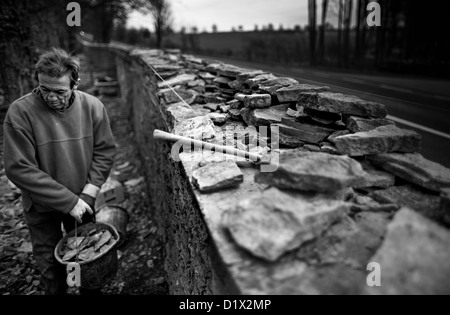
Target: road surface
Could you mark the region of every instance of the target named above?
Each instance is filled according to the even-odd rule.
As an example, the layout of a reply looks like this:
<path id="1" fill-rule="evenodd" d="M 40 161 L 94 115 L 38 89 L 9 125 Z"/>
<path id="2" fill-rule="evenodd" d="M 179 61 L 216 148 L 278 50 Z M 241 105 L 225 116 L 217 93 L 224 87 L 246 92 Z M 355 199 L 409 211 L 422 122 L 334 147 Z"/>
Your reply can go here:
<path id="1" fill-rule="evenodd" d="M 333 92 L 355 95 L 363 99 L 385 104 L 389 114 L 388 118 L 394 120 L 400 128 L 415 130 L 423 136 L 423 147 L 420 153 L 429 159 L 450 168 L 450 81 L 407 76 L 384 74 L 378 75 L 351 73 L 324 70 L 307 67 L 303 68 L 298 67 L 274 66 L 226 58 L 197 55 L 195 56 L 208 60 L 215 60 L 245 68 L 258 69 L 270 72 L 277 76 L 285 76 L 293 78 L 302 83 L 329 86 Z"/>

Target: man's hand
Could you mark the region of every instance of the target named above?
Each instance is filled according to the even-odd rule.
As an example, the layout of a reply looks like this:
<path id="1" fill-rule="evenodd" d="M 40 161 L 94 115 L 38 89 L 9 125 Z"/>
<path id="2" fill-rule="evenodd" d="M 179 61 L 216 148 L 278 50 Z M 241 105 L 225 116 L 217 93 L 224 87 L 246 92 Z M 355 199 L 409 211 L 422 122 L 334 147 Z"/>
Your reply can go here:
<path id="1" fill-rule="evenodd" d="M 92 210 L 95 210 L 95 206 L 96 198 L 93 197 L 87 194 L 83 193 L 82 192 L 79 196 L 80 200 L 81 199 L 89 205 Z"/>
<path id="2" fill-rule="evenodd" d="M 68 213 L 73 217 L 80 223 L 82 223 L 82 218 L 84 214 L 86 211 L 93 215 L 93 211 L 89 205 L 83 200 L 80 198 L 79 198 L 77 203 L 73 209 Z"/>

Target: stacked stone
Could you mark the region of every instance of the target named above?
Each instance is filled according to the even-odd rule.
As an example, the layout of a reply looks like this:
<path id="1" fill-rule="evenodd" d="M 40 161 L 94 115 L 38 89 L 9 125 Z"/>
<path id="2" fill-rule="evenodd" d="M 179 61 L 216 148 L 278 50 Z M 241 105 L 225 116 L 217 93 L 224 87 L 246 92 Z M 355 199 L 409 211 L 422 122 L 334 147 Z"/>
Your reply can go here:
<path id="1" fill-rule="evenodd" d="M 381 198 L 383 194 L 390 195 L 389 191 L 374 191 L 374 189 L 397 189 L 396 182 L 408 191 L 410 199 L 418 196 L 416 188 L 425 189 L 426 194 L 438 194 L 442 188 L 450 187 L 448 170 L 427 160 L 417 153 L 421 148 L 421 137 L 416 132 L 398 128 L 393 121 L 386 119 L 387 111 L 384 105 L 363 100 L 358 97 L 331 92 L 328 87 L 303 84 L 291 78 L 281 77 L 259 70 L 247 69 L 217 62 L 209 63 L 196 57 L 174 53 L 157 55 L 153 53 L 146 57 L 156 71 L 169 77 L 158 83 L 160 100 L 175 119 L 174 125 L 186 126 L 185 131 L 178 134 L 226 145 L 231 139 L 235 148 L 258 152 L 270 152 L 271 148 L 298 149 L 303 151 L 353 157 L 363 164 L 365 181 L 351 186 L 365 195 L 354 198 L 354 210 L 365 209 L 370 205 L 372 209 L 390 208 L 394 205 L 419 207 L 410 202 Z M 440 217 L 433 206 L 421 212 L 435 219 Z M 260 127 L 267 127 L 270 131 L 263 138 L 257 133 Z M 400 194 L 402 200 L 409 198 L 404 194 Z M 250 127 L 257 127 L 256 131 L 250 132 Z M 442 181 L 435 178 L 443 175 Z"/>
<path id="2" fill-rule="evenodd" d="M 256 139 L 263 146 L 280 146 L 278 168 L 275 172 L 259 172 L 254 180 L 266 189 L 235 194 L 241 198 L 233 208 L 225 212 L 223 224 L 236 244 L 247 252 L 265 261 L 262 265 L 269 269 L 266 274 L 270 281 L 285 277 L 293 270 L 292 278 L 305 276 L 310 287 L 326 278 L 326 265 L 335 264 L 332 275 L 341 271 L 365 282 L 367 262 L 375 261 L 382 262 L 393 290 L 385 293 L 401 293 L 406 286 L 414 292 L 434 291 L 449 293 L 448 282 L 441 281 L 442 287 L 427 283 L 428 274 L 438 283 L 440 271 L 445 276 L 450 274 L 447 262 L 450 255 L 448 249 L 449 231 L 441 225 L 450 226 L 450 170 L 428 160 L 420 155 L 421 139 L 417 133 L 399 128 L 387 118 L 387 109 L 381 104 L 365 101 L 357 97 L 334 93 L 327 87 L 307 85 L 290 78 L 278 77 L 260 70 L 245 69 L 221 63 L 211 63 L 176 52 L 145 57 L 146 62 L 163 74 L 158 84 L 160 101 L 172 118 L 173 133 L 216 143 L 229 138 L 236 139 L 235 147 L 246 150 L 252 149 L 249 143 Z M 201 161 L 192 173 L 192 182 L 203 194 L 238 188 L 244 181 L 244 175 L 236 161 L 226 161 L 216 157 Z M 250 126 L 278 128 L 278 133 L 270 133 L 271 138 L 262 137 Z M 410 283 L 396 283 L 399 278 L 407 279 L 398 266 L 400 259 L 406 270 L 415 272 Z M 284 268 L 280 273 L 274 266 L 278 263 Z M 363 293 L 374 294 L 381 292 L 374 289 Z M 338 280 L 337 288 L 346 286 Z M 360 282 L 353 282 L 353 286 L 360 286 Z M 404 256 L 402 248 L 408 249 Z M 224 128 L 233 125 L 233 130 Z"/>

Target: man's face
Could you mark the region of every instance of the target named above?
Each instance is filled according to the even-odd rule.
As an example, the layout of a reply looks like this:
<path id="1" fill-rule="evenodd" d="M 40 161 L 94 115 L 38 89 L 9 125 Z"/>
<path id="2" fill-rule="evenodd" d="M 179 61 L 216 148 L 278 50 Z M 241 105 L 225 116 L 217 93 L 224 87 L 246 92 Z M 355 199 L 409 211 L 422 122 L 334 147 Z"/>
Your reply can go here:
<path id="1" fill-rule="evenodd" d="M 51 77 L 47 75 L 43 74 L 38 74 L 39 86 L 42 93 L 44 99 L 48 106 L 56 110 L 62 110 L 66 108 L 68 104 L 68 102 L 73 90 L 70 87 L 71 80 L 69 73 L 61 77 Z"/>

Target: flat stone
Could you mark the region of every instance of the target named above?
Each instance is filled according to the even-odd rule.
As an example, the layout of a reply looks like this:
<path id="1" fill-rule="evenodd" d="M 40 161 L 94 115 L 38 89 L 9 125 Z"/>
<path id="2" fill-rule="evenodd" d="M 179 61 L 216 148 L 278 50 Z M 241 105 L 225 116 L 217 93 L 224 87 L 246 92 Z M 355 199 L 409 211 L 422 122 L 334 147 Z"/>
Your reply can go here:
<path id="1" fill-rule="evenodd" d="M 284 133 L 289 135 L 298 137 L 302 141 L 314 144 L 317 144 L 323 141 L 331 135 L 335 130 L 328 128 L 307 123 L 302 123 L 290 117 L 283 117 L 281 121 L 280 127 Z M 286 128 L 283 126 L 288 126 L 291 128 Z"/>
<path id="2" fill-rule="evenodd" d="M 232 119 L 237 120 L 241 120 L 242 118 L 241 114 L 239 109 L 230 109 L 228 113 Z"/>
<path id="3" fill-rule="evenodd" d="M 227 114 L 219 113 L 210 113 L 208 115 L 213 122 L 214 124 L 218 125 L 222 125 L 226 123 L 228 119 L 229 116 Z"/>
<path id="4" fill-rule="evenodd" d="M 320 152 L 321 150 L 320 146 L 316 145 L 306 144 L 303 146 L 304 149 L 309 151 L 312 152 Z"/>
<path id="5" fill-rule="evenodd" d="M 328 228 L 321 237 L 303 246 L 298 252 L 296 256 L 299 260 L 307 262 L 311 266 L 318 266 L 314 270 L 315 283 L 322 283 L 321 287 L 323 288 L 322 294 L 332 293 L 333 294 L 348 294 L 352 293 L 356 294 L 361 283 L 365 283 L 367 275 L 366 270 L 367 262 L 381 245 L 382 241 L 387 230 L 388 223 L 390 222 L 389 213 L 379 212 L 360 212 L 349 217 L 345 217 Z"/>
<path id="6" fill-rule="evenodd" d="M 395 185 L 395 176 L 390 173 L 379 170 L 374 167 L 369 161 L 364 161 L 360 163 L 367 175 L 366 180 L 363 186 L 356 187 L 358 188 L 365 188 L 372 187 L 383 188 L 387 188 L 391 187 Z"/>
<path id="7" fill-rule="evenodd" d="M 203 80 L 207 80 L 212 82 L 216 77 L 216 76 L 208 72 L 200 72 L 199 75 L 199 77 L 203 79 Z"/>
<path id="8" fill-rule="evenodd" d="M 277 90 L 275 93 L 279 102 L 295 102 L 299 101 L 301 93 L 312 92 L 316 92 L 316 93 L 328 91 L 331 89 L 329 87 L 321 86 L 317 86 L 305 84 L 296 84 L 288 87 L 284 87 Z"/>
<path id="9" fill-rule="evenodd" d="M 180 121 L 179 123 L 175 125 L 173 132 L 174 134 L 203 141 L 213 139 L 215 138 L 215 132 L 214 125 L 211 119 L 207 116 L 202 116 L 200 117 L 196 117 Z"/>
<path id="10" fill-rule="evenodd" d="M 275 79 L 267 80 L 263 82 L 259 85 L 259 90 L 270 94 L 273 95 L 281 88 L 286 87 L 293 85 L 299 84 L 297 80 L 287 77 L 282 77 Z"/>
<path id="11" fill-rule="evenodd" d="M 205 103 L 223 103 L 227 101 L 228 100 L 220 96 L 220 94 L 216 93 L 212 93 L 208 92 L 203 95 Z"/>
<path id="12" fill-rule="evenodd" d="M 383 118 L 375 119 L 368 119 L 360 117 L 354 116 L 347 116 L 349 117 L 344 117 L 344 121 L 346 125 L 347 128 L 354 133 L 368 131 L 375 129 L 381 126 L 391 125 L 395 125 L 395 122 L 392 121 L 388 119 L 381 119 Z"/>
<path id="13" fill-rule="evenodd" d="M 350 131 L 346 130 L 339 130 L 334 132 L 326 139 L 329 141 L 334 144 L 335 144 L 335 140 L 336 138 L 341 136 L 350 134 Z"/>
<path id="14" fill-rule="evenodd" d="M 278 132 L 272 132 L 272 136 L 271 140 L 272 142 L 272 146 L 275 142 L 281 148 L 297 148 L 302 147 L 305 143 L 297 138 L 297 137 L 289 135 L 284 133 L 282 129 L 278 128 Z M 289 126 L 284 126 L 284 128 L 289 129 L 293 129 L 295 128 L 287 127 Z M 274 124 L 270 126 L 274 126 L 279 127 L 279 125 L 275 124 Z"/>
<path id="15" fill-rule="evenodd" d="M 190 104 L 194 101 L 193 94 L 187 91 L 186 91 L 179 89 L 177 90 L 173 90 L 175 91 L 170 90 L 164 93 L 163 92 L 163 97 L 167 105 L 168 104 L 169 104 L 182 101 L 183 100 Z"/>
<path id="16" fill-rule="evenodd" d="M 254 89 L 258 89 L 260 84 L 268 80 L 278 79 L 277 78 L 275 75 L 268 73 L 270 74 L 261 74 L 251 78 L 250 78 L 244 81 L 249 87 Z"/>
<path id="17" fill-rule="evenodd" d="M 241 111 L 241 115 L 246 123 L 250 126 L 269 126 L 275 123 L 280 123 L 282 119 L 286 114 L 286 112 L 289 106 L 287 103 L 283 105 L 279 105 L 261 109 L 257 108 L 258 109 L 243 108 Z"/>
<path id="18" fill-rule="evenodd" d="M 356 194 L 350 201 L 352 201 L 351 212 L 394 212 L 398 210 L 400 206 L 393 204 L 380 203 L 376 201 L 372 198 L 368 196 L 364 196 Z"/>
<path id="19" fill-rule="evenodd" d="M 179 103 L 176 103 L 169 105 L 165 108 L 171 115 L 172 116 L 174 121 L 174 126 L 178 123 L 183 120 L 200 116 L 203 116 L 205 113 L 194 108 L 193 107 L 189 108 L 186 107 L 185 104 Z"/>
<path id="20" fill-rule="evenodd" d="M 172 86 L 178 85 L 182 85 L 188 82 L 193 81 L 196 79 L 197 75 L 193 74 L 182 74 L 175 77 L 169 79 L 164 82 L 159 82 L 158 84 L 158 88 L 165 88 L 169 86 L 174 87 Z"/>
<path id="21" fill-rule="evenodd" d="M 197 80 L 191 81 L 187 83 L 187 86 L 191 88 L 196 87 L 204 87 L 206 84 L 204 80 L 199 79 Z"/>
<path id="22" fill-rule="evenodd" d="M 218 67 L 217 72 L 219 75 L 236 79 L 239 74 L 248 72 L 250 70 L 248 69 L 247 69 L 228 64 L 223 64 Z"/>
<path id="23" fill-rule="evenodd" d="M 203 108 L 208 109 L 213 112 L 218 110 L 220 105 L 220 103 L 208 103 L 204 105 L 203 104 Z"/>
<path id="24" fill-rule="evenodd" d="M 203 65 L 203 60 L 192 55 L 183 54 L 182 57 L 184 60 L 189 62 L 201 65 Z"/>
<path id="25" fill-rule="evenodd" d="M 390 124 L 389 126 L 383 126 L 366 132 L 362 132 L 341 136 L 334 139 L 337 149 L 343 154 L 354 156 L 358 156 L 395 152 L 413 153 L 419 151 L 421 148 L 421 136 L 414 131 L 399 128 Z"/>
<path id="26" fill-rule="evenodd" d="M 267 72 L 260 70 L 251 70 L 237 74 L 237 80 L 241 82 L 244 82 L 249 79 L 260 75 L 267 74 L 268 74 Z"/>
<path id="27" fill-rule="evenodd" d="M 224 162 L 212 163 L 208 164 L 193 171 L 192 176 L 193 183 L 197 186 L 202 193 L 219 191 L 226 188 L 235 187 L 243 182 L 243 175 L 236 163 L 232 161 L 222 161 Z"/>
<path id="28" fill-rule="evenodd" d="M 281 189 L 289 189 L 301 191 L 328 192 L 336 191 L 357 185 L 364 181 L 364 172 L 361 166 L 357 161 L 346 156 L 339 156 L 322 153 L 317 153 L 295 150 L 285 152 L 280 155 L 278 168 L 275 172 L 267 173 L 260 173 L 255 176 L 255 181 L 277 187 Z"/>
<path id="29" fill-rule="evenodd" d="M 156 72 L 160 73 L 161 72 L 167 72 L 178 71 L 182 69 L 182 67 L 178 65 L 168 64 L 154 64 L 156 65 L 152 65 L 152 66 Z"/>
<path id="30" fill-rule="evenodd" d="M 213 83 L 218 85 L 221 86 L 229 87 L 228 83 L 232 81 L 230 78 L 222 77 L 216 77 L 213 81 Z"/>
<path id="31" fill-rule="evenodd" d="M 383 295 L 450 295 L 450 232 L 411 210 L 403 207 L 396 215 L 393 220 L 388 226 L 388 231 L 382 246 L 369 261 L 378 263 L 381 267 L 381 287 L 364 287 L 364 294 Z"/>
<path id="32" fill-rule="evenodd" d="M 235 242 L 242 248 L 256 256 L 269 261 L 276 261 L 284 254 L 321 235 L 326 229 L 345 215 L 348 211 L 348 205 L 341 201 L 327 199 L 286 193 L 275 188 L 271 188 L 265 191 L 254 193 L 238 203 L 237 207 L 227 212 L 224 219 L 225 225 Z"/>
<path id="33" fill-rule="evenodd" d="M 214 62 L 209 64 L 208 64 L 205 69 L 207 72 L 216 73 L 218 72 L 219 68 L 220 68 L 224 65 L 222 63 Z"/>
<path id="34" fill-rule="evenodd" d="M 440 210 L 440 196 L 429 194 L 408 185 L 396 186 L 381 190 L 373 191 L 368 195 L 378 202 L 384 204 L 395 204 L 400 207 L 407 207 L 415 210 L 425 216 L 438 222 L 444 222 L 444 215 Z"/>
<path id="35" fill-rule="evenodd" d="M 387 113 L 385 106 L 381 104 L 363 100 L 355 96 L 346 95 L 339 93 L 323 92 L 321 93 L 301 93 L 299 100 L 299 104 L 305 106 L 305 108 L 309 108 L 321 111 L 328 112 L 366 117 L 382 118 L 386 117 Z"/>
<path id="36" fill-rule="evenodd" d="M 299 114 L 301 114 L 297 111 L 290 108 L 289 107 L 286 113 L 287 116 L 295 118 L 299 117 Z"/>
<path id="37" fill-rule="evenodd" d="M 305 113 L 314 121 L 324 125 L 330 125 L 337 121 L 340 121 L 342 117 L 341 116 L 340 114 L 319 111 L 307 108 L 306 110 L 305 108 Z"/>
<path id="38" fill-rule="evenodd" d="M 228 113 L 228 112 L 231 108 L 231 106 L 230 105 L 226 105 L 224 104 L 219 106 L 219 110 L 223 113 Z"/>
<path id="39" fill-rule="evenodd" d="M 329 154 L 338 155 L 340 155 L 339 151 L 333 146 L 331 145 L 323 145 L 322 147 L 321 145 L 320 152 L 321 152 Z"/>
<path id="40" fill-rule="evenodd" d="M 272 100 L 270 95 L 268 94 L 254 94 L 250 95 L 246 95 L 244 99 L 244 107 L 251 108 L 267 108 L 271 106 Z"/>
<path id="41" fill-rule="evenodd" d="M 243 102 L 240 101 L 236 99 L 226 102 L 226 105 L 229 105 L 231 109 L 240 109 L 244 107 Z"/>
<path id="42" fill-rule="evenodd" d="M 420 186 L 426 189 L 438 192 L 440 192 L 441 188 L 446 188 L 450 187 L 450 169 L 447 168 L 437 163 L 427 160 L 420 154 L 401 154 L 391 153 L 389 154 L 382 154 L 368 157 L 369 160 L 375 165 L 409 182 Z"/>

